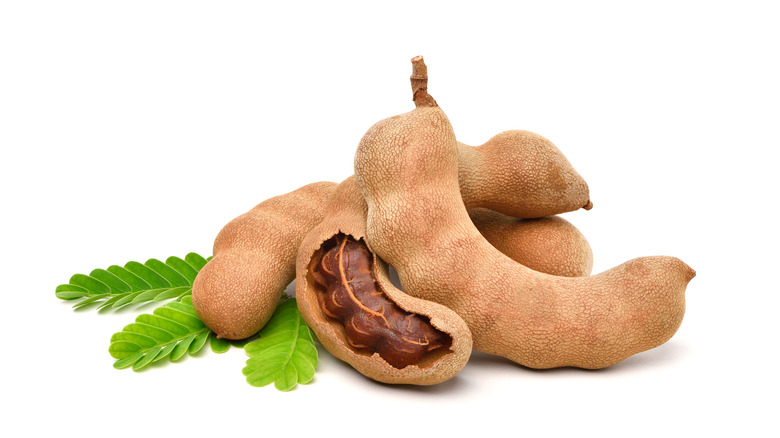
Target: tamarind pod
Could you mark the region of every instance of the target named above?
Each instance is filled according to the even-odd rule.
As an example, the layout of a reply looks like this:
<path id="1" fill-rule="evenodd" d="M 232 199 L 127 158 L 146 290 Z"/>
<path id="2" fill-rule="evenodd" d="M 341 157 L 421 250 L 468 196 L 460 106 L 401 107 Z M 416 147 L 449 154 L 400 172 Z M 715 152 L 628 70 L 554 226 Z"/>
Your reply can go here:
<path id="1" fill-rule="evenodd" d="M 463 202 L 470 208 L 487 208 L 517 218 L 535 218 L 555 215 L 583 208 L 587 210 L 592 208 L 588 185 L 563 154 L 552 142 L 538 134 L 529 131 L 513 130 L 503 132 L 493 137 L 481 146 L 473 147 L 457 142 L 459 157 L 459 178 Z"/>
<path id="2" fill-rule="evenodd" d="M 366 239 L 376 254 L 396 268 L 405 291 L 410 295 L 440 303 L 456 311 L 467 323 L 471 330 L 475 349 L 504 357 L 531 368 L 570 366 L 585 368 L 603 368 L 619 362 L 632 355 L 658 346 L 669 340 L 681 325 L 685 309 L 685 289 L 696 272 L 678 258 L 663 256 L 637 258 L 599 274 L 586 277 L 559 277 L 534 271 L 510 259 L 488 243 L 471 222 L 460 194 L 458 179 L 458 147 L 454 132 L 444 112 L 430 100 L 416 97 L 427 94 L 427 90 L 415 90 L 416 110 L 380 121 L 372 126 L 360 141 L 355 157 L 355 176 L 367 204 Z M 422 57 L 412 59 L 415 69 L 423 62 Z"/>
<path id="3" fill-rule="evenodd" d="M 517 262 L 533 270 L 557 276 L 573 277 L 590 275 L 593 267 L 593 255 L 590 245 L 582 233 L 570 222 L 559 216 L 550 216 L 526 219 L 512 217 L 493 211 L 481 208 L 468 210 L 470 218 L 482 236 L 494 247 Z"/>
<path id="4" fill-rule="evenodd" d="M 295 278 L 295 259 L 300 242 L 309 230 L 322 219 L 322 210 L 338 184 L 331 182 L 317 182 L 302 187 L 289 193 L 271 198 L 262 202 L 246 213 L 234 219 L 221 230 L 214 242 L 213 257 L 201 270 L 194 281 L 192 293 L 193 306 L 201 320 L 222 339 L 244 339 L 257 333 L 267 322 L 277 305 L 285 288 Z"/>
<path id="5" fill-rule="evenodd" d="M 348 259 L 353 272 L 371 273 L 376 293 L 383 295 L 378 302 L 372 303 L 365 296 L 357 297 L 360 285 L 355 284 L 356 276 L 344 275 L 344 282 L 337 287 L 349 284 L 353 292 L 341 292 L 333 309 L 329 303 L 322 304 L 322 299 L 332 299 L 332 292 L 326 289 L 327 277 L 338 278 L 340 274 L 338 255 L 332 248 L 346 236 L 357 243 L 365 238 L 366 206 L 352 175 L 339 185 L 326 208 L 323 220 L 306 235 L 298 250 L 296 272 L 296 298 L 302 316 L 324 347 L 336 357 L 348 363 L 365 376 L 384 383 L 426 385 L 433 385 L 450 379 L 467 363 L 471 352 L 472 338 L 466 323 L 453 311 L 440 304 L 412 297 L 395 288 L 389 280 L 387 265 L 371 253 L 372 264 L 354 265 L 354 259 Z M 341 312 L 348 314 L 359 313 L 361 320 L 356 335 L 348 333 L 352 327 L 338 317 Z M 378 338 L 377 332 L 402 330 L 411 330 L 400 335 Z M 432 349 L 415 350 L 413 345 L 430 343 Z M 314 275 L 323 264 L 327 266 L 323 273 Z M 404 344 L 386 348 L 387 343 Z M 379 345 L 376 349 L 365 348 L 371 345 Z M 410 357 L 402 357 L 407 349 Z M 396 316 L 390 316 L 392 312 L 401 312 Z M 408 335 L 416 332 L 422 335 Z"/>

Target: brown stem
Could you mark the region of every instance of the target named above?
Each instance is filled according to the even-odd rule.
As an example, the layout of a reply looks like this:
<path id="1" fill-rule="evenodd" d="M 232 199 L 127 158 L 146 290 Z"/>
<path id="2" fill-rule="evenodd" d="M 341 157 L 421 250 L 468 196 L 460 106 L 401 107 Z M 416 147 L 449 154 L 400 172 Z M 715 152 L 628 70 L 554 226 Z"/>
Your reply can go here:
<path id="1" fill-rule="evenodd" d="M 413 100 L 417 108 L 425 106 L 430 107 L 434 107 L 438 106 L 435 100 L 427 93 L 427 84 L 428 80 L 427 69 L 422 56 L 417 56 L 411 59 L 413 67 L 413 72 L 410 78 L 413 92 Z"/>

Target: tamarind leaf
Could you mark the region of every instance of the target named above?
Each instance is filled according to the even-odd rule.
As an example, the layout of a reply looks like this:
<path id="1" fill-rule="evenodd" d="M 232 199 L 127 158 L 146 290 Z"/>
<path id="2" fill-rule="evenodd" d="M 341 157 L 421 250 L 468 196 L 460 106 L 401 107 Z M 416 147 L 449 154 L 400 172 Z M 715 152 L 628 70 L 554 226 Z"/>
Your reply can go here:
<path id="1" fill-rule="evenodd" d="M 194 340 L 197 335 L 194 332 L 185 339 L 176 345 L 172 351 L 170 356 L 170 360 L 175 362 L 182 358 L 188 351 L 190 346 Z"/>
<path id="2" fill-rule="evenodd" d="M 191 355 L 196 355 L 205 345 L 209 338 L 210 331 L 205 331 L 199 335 L 195 337 L 195 338 L 189 346 L 188 353 Z"/>
<path id="3" fill-rule="evenodd" d="M 83 287 L 93 294 L 109 293 L 111 292 L 110 287 L 101 281 L 96 278 L 82 274 L 76 274 L 71 277 L 69 283 L 71 284 Z"/>
<path id="4" fill-rule="evenodd" d="M 112 265 L 107 268 L 107 271 L 113 274 L 119 278 L 131 287 L 131 291 L 135 291 L 151 289 L 152 287 L 150 284 L 137 275 L 125 268 L 117 265 Z"/>
<path id="5" fill-rule="evenodd" d="M 206 326 L 198 319 L 198 318 L 169 306 L 166 306 L 155 309 L 154 314 L 160 317 L 163 317 L 180 324 L 191 330 L 199 330 Z"/>
<path id="6" fill-rule="evenodd" d="M 110 295 L 109 293 L 104 293 L 106 294 L 99 294 L 90 296 L 87 298 L 73 305 L 73 308 L 81 308 L 87 306 L 96 302 Z"/>
<path id="7" fill-rule="evenodd" d="M 123 369 L 131 366 L 141 358 L 144 356 L 145 352 L 136 352 L 136 353 L 116 361 L 113 365 L 114 368 L 119 369 Z"/>
<path id="8" fill-rule="evenodd" d="M 187 287 L 181 287 L 177 288 L 174 288 L 166 290 L 156 295 L 151 301 L 160 301 L 173 298 L 177 298 L 184 295 L 184 294 L 191 293 L 191 288 Z"/>
<path id="9" fill-rule="evenodd" d="M 136 333 L 148 336 L 155 340 L 156 343 L 163 342 L 168 342 L 174 339 L 175 335 L 165 329 L 141 322 L 138 322 L 129 324 L 123 328 L 123 331 Z"/>
<path id="10" fill-rule="evenodd" d="M 205 259 L 201 256 L 196 253 L 192 252 L 185 256 L 184 260 L 197 271 L 199 272 L 207 262 L 207 259 Z M 210 260 L 212 257 L 207 258 Z"/>
<path id="11" fill-rule="evenodd" d="M 231 343 L 224 339 L 218 338 L 213 331 L 209 339 L 210 347 L 212 351 L 219 354 L 227 352 L 231 348 Z"/>
<path id="12" fill-rule="evenodd" d="M 170 343 L 162 349 L 160 353 L 155 358 L 153 362 L 157 362 L 164 359 L 168 358 L 177 344 L 173 343 Z"/>
<path id="13" fill-rule="evenodd" d="M 61 284 L 55 289 L 55 293 L 58 298 L 65 300 L 71 300 L 88 296 L 90 291 L 80 286 L 71 284 Z"/>
<path id="14" fill-rule="evenodd" d="M 167 258 L 165 262 L 166 265 L 171 267 L 177 271 L 181 276 L 185 278 L 187 285 L 191 285 L 194 281 L 197 274 L 199 270 L 185 261 L 175 256 L 170 256 L 172 257 Z"/>
<path id="15" fill-rule="evenodd" d="M 85 297 L 89 294 L 85 292 L 67 291 L 57 291 L 56 294 L 57 297 L 64 300 L 72 300 Z"/>
<path id="16" fill-rule="evenodd" d="M 133 364 L 132 369 L 135 371 L 139 371 L 145 368 L 153 362 L 156 357 L 162 350 L 163 346 L 156 346 L 148 352 L 141 358 Z"/>
<path id="17" fill-rule="evenodd" d="M 172 286 L 182 286 L 191 285 L 192 283 L 187 281 L 187 279 L 172 267 L 156 259 L 152 258 L 147 261 L 144 265 L 152 269 L 166 280 Z"/>
<path id="18" fill-rule="evenodd" d="M 105 269 L 94 269 L 88 274 L 74 274 L 67 283 L 56 287 L 55 294 L 59 299 L 76 301 L 73 307 L 77 309 L 85 308 L 92 304 L 97 304 L 96 310 L 118 309 L 128 305 L 177 299 L 191 295 L 193 283 L 198 273 L 209 260 L 192 251 L 182 258 L 174 256 L 168 257 L 165 262 L 152 258 L 143 263 L 131 261 L 122 266 L 112 265 Z"/>
<path id="19" fill-rule="evenodd" d="M 132 287 L 114 274 L 106 270 L 102 269 L 96 269 L 90 272 L 90 277 L 94 278 L 102 282 L 108 286 L 112 292 L 128 292 L 132 290 Z"/>
<path id="20" fill-rule="evenodd" d="M 104 301 L 100 305 L 97 309 L 100 310 L 107 307 L 112 306 L 118 301 L 122 299 L 126 296 L 130 294 L 131 294 L 131 292 L 127 292 L 122 294 L 116 295 Z"/>
<path id="21" fill-rule="evenodd" d="M 129 271 L 143 279 L 146 282 L 153 288 L 164 288 L 172 286 L 165 278 L 145 264 L 133 261 L 126 263 L 125 268 Z"/>
<path id="22" fill-rule="evenodd" d="M 151 314 L 142 314 L 137 316 L 135 322 L 127 325 L 119 332 L 113 334 L 110 340 L 109 354 L 117 360 L 113 367 L 118 369 L 131 368 L 135 371 L 143 370 L 155 363 L 165 360 L 178 361 L 188 354 L 194 355 L 201 351 L 209 341 L 213 351 L 223 353 L 229 349 L 232 344 L 224 340 L 216 340 L 216 334 L 210 330 L 199 320 L 192 304 L 191 296 L 187 296 L 180 301 L 172 301 L 163 306 L 155 308 Z"/>
<path id="23" fill-rule="evenodd" d="M 157 345 L 157 343 L 155 339 L 149 336 L 133 332 L 127 332 L 123 331 L 114 334 L 111 338 L 111 343 L 121 340 L 136 344 L 143 348 L 151 348 Z"/>
<path id="24" fill-rule="evenodd" d="M 199 318 L 193 307 L 191 302 L 186 303 L 182 303 L 174 301 L 174 302 L 169 303 L 169 307 L 178 311 L 182 312 L 191 316 L 195 318 Z"/>
<path id="25" fill-rule="evenodd" d="M 175 336 L 185 337 L 192 332 L 185 326 L 177 322 L 164 317 L 162 317 L 155 313 L 150 314 L 141 314 L 136 318 L 136 322 L 143 323 L 166 331 Z"/>
<path id="26" fill-rule="evenodd" d="M 171 289 L 152 289 L 154 290 L 142 291 L 136 291 L 131 303 L 135 304 L 143 302 L 152 301 L 159 295 L 163 292 L 173 290 Z"/>
<path id="27" fill-rule="evenodd" d="M 111 307 L 115 309 L 123 306 L 127 304 L 132 303 L 134 299 L 138 296 L 144 292 L 142 291 L 135 291 L 123 296 L 111 306 Z"/>
<path id="28" fill-rule="evenodd" d="M 249 357 L 242 371 L 250 385 L 260 387 L 273 383 L 277 390 L 284 391 L 292 390 L 298 384 L 305 384 L 312 380 L 318 361 L 318 354 L 312 338 L 311 331 L 301 316 L 295 299 L 288 299 L 279 304 L 276 310 L 267 324 L 260 332 L 258 338 L 246 344 L 244 348 L 246 353 Z"/>

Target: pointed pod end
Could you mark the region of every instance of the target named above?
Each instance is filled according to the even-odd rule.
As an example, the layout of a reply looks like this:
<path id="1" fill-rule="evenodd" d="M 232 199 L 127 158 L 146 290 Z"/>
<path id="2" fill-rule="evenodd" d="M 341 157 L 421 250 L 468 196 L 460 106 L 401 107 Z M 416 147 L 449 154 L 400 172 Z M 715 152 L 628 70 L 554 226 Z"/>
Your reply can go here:
<path id="1" fill-rule="evenodd" d="M 696 275 L 696 271 L 689 266 L 688 267 L 686 275 L 688 281 L 692 280 Z"/>

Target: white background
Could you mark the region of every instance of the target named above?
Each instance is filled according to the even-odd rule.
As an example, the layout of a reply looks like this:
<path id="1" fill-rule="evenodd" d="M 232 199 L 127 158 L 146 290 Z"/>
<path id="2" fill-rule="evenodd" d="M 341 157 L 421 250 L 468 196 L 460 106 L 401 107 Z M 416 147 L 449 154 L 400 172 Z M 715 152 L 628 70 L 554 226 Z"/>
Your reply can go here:
<path id="1" fill-rule="evenodd" d="M 779 15 L 768 2 L 650 2 L 644 7 L 617 2 L 471 3 L 467 8 L 448 2 L 278 2 L 210 2 L 8 1 L 0 5 L 0 125 L 2 208 L 3 359 L 2 363 L 3 437 L 62 432 L 84 436 L 190 435 L 273 436 L 322 433 L 425 436 L 461 431 L 461 436 L 502 431 L 502 436 L 697 436 L 719 432 L 736 436 L 777 436 L 777 377 L 778 249 L 776 151 L 780 145 Z M 699 272 L 688 288 L 686 317 L 677 334 L 666 344 L 602 371 L 525 369 L 505 360 L 477 354 L 455 379 L 432 388 L 396 387 L 373 383 L 322 350 L 315 380 L 288 393 L 248 386 L 242 375 L 244 352 L 210 353 L 138 373 L 114 370 L 107 349 L 110 336 L 148 308 L 132 308 L 113 313 L 75 312 L 53 292 L 76 272 L 196 251 L 209 256 L 214 237 L 225 223 L 267 198 L 318 180 L 340 181 L 351 174 L 355 146 L 367 128 L 380 119 L 412 109 L 409 59 L 422 53 L 430 70 L 430 91 L 448 115 L 460 140 L 476 146 L 502 130 L 527 128 L 553 140 L 589 184 L 594 209 L 565 214 L 591 241 L 597 273 L 639 255 L 677 255 Z"/>

